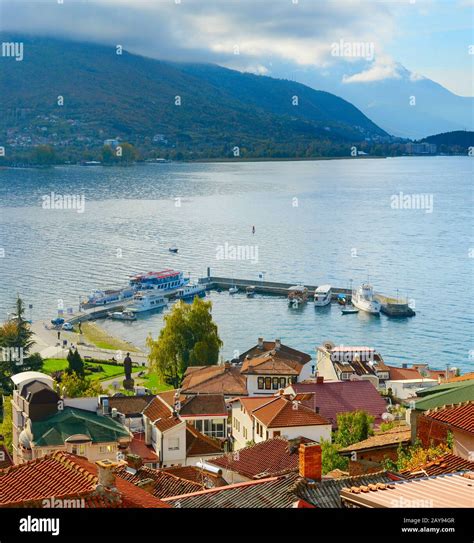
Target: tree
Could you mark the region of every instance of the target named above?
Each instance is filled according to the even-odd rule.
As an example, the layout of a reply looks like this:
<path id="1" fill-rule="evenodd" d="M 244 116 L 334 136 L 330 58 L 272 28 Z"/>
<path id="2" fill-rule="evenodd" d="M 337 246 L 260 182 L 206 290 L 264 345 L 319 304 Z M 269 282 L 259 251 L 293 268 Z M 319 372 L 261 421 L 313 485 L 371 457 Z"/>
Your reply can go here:
<path id="1" fill-rule="evenodd" d="M 57 392 L 62 396 L 71 398 L 86 397 L 92 397 L 97 396 L 103 392 L 100 383 L 81 378 L 77 373 L 74 372 L 70 374 L 63 373 L 61 377 L 61 381 L 57 381 L 56 384 Z"/>
<path id="2" fill-rule="evenodd" d="M 372 425 L 374 421 L 374 417 L 361 410 L 353 412 L 341 413 L 337 415 L 337 425 L 338 429 L 335 438 L 335 442 L 343 448 L 366 439 L 373 434 Z"/>
<path id="3" fill-rule="evenodd" d="M 336 443 L 332 443 L 328 440 L 321 439 L 321 443 L 322 465 L 322 471 L 323 475 L 335 469 L 339 469 L 344 471 L 348 469 L 349 459 L 340 455 L 339 450 L 343 447 Z"/>
<path id="4" fill-rule="evenodd" d="M 451 447 L 447 444 L 443 443 L 436 446 L 430 445 L 432 446 L 425 448 L 418 439 L 412 446 L 405 447 L 400 444 L 397 450 L 397 460 L 395 461 L 388 459 L 383 463 L 384 469 L 399 471 L 407 469 L 414 469 L 431 461 L 435 460 L 441 456 L 452 451 Z"/>
<path id="5" fill-rule="evenodd" d="M 70 348 L 67 356 L 67 360 L 69 365 L 68 370 L 69 375 L 74 372 L 81 377 L 85 376 L 84 375 L 84 364 L 82 359 L 77 349 L 71 350 Z"/>
<path id="6" fill-rule="evenodd" d="M 138 152 L 136 148 L 132 145 L 128 143 L 120 143 L 121 151 L 121 156 L 119 156 L 119 160 L 123 163 L 128 164 L 135 162 L 138 158 Z"/>
<path id="7" fill-rule="evenodd" d="M 150 349 L 149 361 L 151 366 L 157 373 L 161 380 L 177 388 L 180 384 L 186 369 L 193 365 L 214 365 L 218 363 L 219 350 L 223 343 L 219 337 L 217 325 L 213 322 L 211 312 L 212 304 L 196 297 L 191 305 L 187 304 L 182 301 L 177 303 L 165 318 L 165 325 L 160 332 L 158 339 L 154 341 L 150 336 L 147 340 L 147 344 Z"/>
<path id="8" fill-rule="evenodd" d="M 13 435 L 12 437 L 13 428 L 12 415 L 12 411 L 11 396 L 3 396 L 3 419 L 1 428 L 1 432 L 3 436 L 5 446 L 11 454 L 12 451 L 12 443 Z"/>
<path id="9" fill-rule="evenodd" d="M 15 318 L 7 321 L 0 326 L 0 390 L 4 393 L 10 393 L 12 388 L 11 376 L 17 373 L 25 371 L 38 371 L 42 369 L 43 363 L 42 357 L 37 353 L 30 355 L 29 352 L 34 343 L 33 338 L 33 333 L 28 322 L 24 317 L 25 309 L 22 299 L 19 296 L 16 301 L 16 313 Z"/>
<path id="10" fill-rule="evenodd" d="M 56 156 L 54 148 L 49 145 L 38 145 L 33 152 L 33 160 L 35 164 L 42 165 L 51 165 L 56 163 Z"/>
<path id="11" fill-rule="evenodd" d="M 102 148 L 101 155 L 102 162 L 105 164 L 110 164 L 115 163 L 116 159 L 115 155 L 111 146 L 107 145 Z"/>

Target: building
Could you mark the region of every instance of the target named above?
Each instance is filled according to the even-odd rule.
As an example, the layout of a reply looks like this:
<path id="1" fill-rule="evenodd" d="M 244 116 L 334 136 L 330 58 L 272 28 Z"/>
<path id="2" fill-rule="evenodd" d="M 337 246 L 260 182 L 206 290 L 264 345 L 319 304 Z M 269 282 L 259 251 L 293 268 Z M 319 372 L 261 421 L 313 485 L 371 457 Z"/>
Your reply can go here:
<path id="1" fill-rule="evenodd" d="M 57 508 L 162 508 L 170 506 L 135 485 L 115 476 L 114 470 L 118 467 L 118 463 L 107 460 L 91 463 L 84 458 L 59 451 L 52 454 L 0 471 L 0 507 Z"/>
<path id="2" fill-rule="evenodd" d="M 102 413 L 105 415 L 112 415 L 112 413 L 118 415 L 121 423 L 133 433 L 143 433 L 144 429 L 142 412 L 150 402 L 154 399 L 155 395 L 145 395 L 127 396 L 123 396 L 103 397 L 99 397 L 99 402 L 102 407 Z"/>
<path id="3" fill-rule="evenodd" d="M 118 138 L 112 138 L 104 140 L 103 145 L 111 147 L 112 149 L 116 149 L 120 144 L 120 138 L 116 137 Z"/>
<path id="4" fill-rule="evenodd" d="M 387 390 L 391 392 L 394 398 L 402 401 L 417 398 L 417 394 L 424 389 L 433 387 L 438 385 L 438 379 L 433 379 L 420 377 L 415 379 L 393 380 L 387 380 L 385 383 Z"/>
<path id="5" fill-rule="evenodd" d="M 313 506 L 295 495 L 292 491 L 299 477 L 315 480 L 321 480 L 321 447 L 314 443 L 301 443 L 298 450 L 299 462 L 299 473 L 291 472 L 284 475 L 237 483 L 226 486 L 165 499 L 166 503 L 179 508 L 282 508 L 311 507 Z"/>
<path id="6" fill-rule="evenodd" d="M 328 342 L 316 348 L 317 363 L 317 375 L 329 381 L 369 380 L 376 388 L 383 387 L 385 382 L 390 376 L 388 367 L 385 364 L 381 355 L 372 348 L 365 346 L 335 346 L 332 342 Z"/>
<path id="7" fill-rule="evenodd" d="M 179 413 L 158 395 L 147 406 L 143 412 L 145 432 L 145 445 L 151 446 L 158 458 L 158 467 L 194 465 L 202 458 L 211 458 L 223 453 L 223 442 L 206 436 L 200 432 L 191 424 L 180 418 Z"/>
<path id="8" fill-rule="evenodd" d="M 382 416 L 387 410 L 387 404 L 370 381 L 363 380 L 359 381 L 338 381 L 328 382 L 322 377 L 318 377 L 314 380 L 295 384 L 284 391 L 292 397 L 298 399 L 305 405 L 317 412 L 331 422 L 333 430 L 337 430 L 337 415 L 341 413 L 353 412 L 361 409 L 374 417 L 374 423 L 377 427 L 382 421 Z"/>
<path id="9" fill-rule="evenodd" d="M 132 439 L 132 433 L 122 425 L 117 418 L 102 415 L 94 411 L 72 407 L 53 390 L 53 378 L 38 372 L 24 372 L 12 376 L 14 387 L 12 401 L 13 439 L 13 462 L 17 464 L 38 458 L 59 450 L 86 457 L 91 462 L 99 460 L 115 460 L 119 452 L 127 448 Z M 85 399 L 70 399 L 71 404 L 87 405 L 92 399 Z"/>
<path id="10" fill-rule="evenodd" d="M 382 469 L 384 460 L 389 459 L 395 462 L 398 458 L 398 449 L 400 445 L 405 446 L 409 445 L 411 440 L 411 432 L 408 426 L 397 426 L 387 431 L 377 433 L 362 441 L 341 449 L 338 453 L 349 458 L 349 475 L 352 476 L 378 472 Z"/>
<path id="11" fill-rule="evenodd" d="M 194 426 L 198 431 L 211 438 L 225 439 L 228 435 L 227 430 L 228 409 L 223 394 L 203 394 L 187 395 L 181 394 L 179 390 L 170 390 L 157 395 L 172 409 L 174 408 L 178 414 L 180 419 Z"/>
<path id="12" fill-rule="evenodd" d="M 225 364 L 210 366 L 189 366 L 185 372 L 181 387 L 181 393 L 184 395 L 211 394 L 223 394 L 226 399 L 247 395 L 247 380 L 245 376 L 241 374 L 239 367 L 226 362 Z"/>
<path id="13" fill-rule="evenodd" d="M 431 444 L 436 445 L 447 442 L 448 434 L 452 433 L 453 449 L 454 454 L 467 460 L 474 461 L 474 401 L 470 401 L 454 405 L 443 406 L 423 412 L 418 419 L 417 424 L 417 437 L 426 448 Z"/>
<path id="14" fill-rule="evenodd" d="M 395 481 L 389 484 L 372 484 L 360 486 L 345 487 L 341 491 L 341 499 L 344 507 L 369 508 L 425 508 L 430 509 L 439 508 L 443 509 L 456 508 L 472 508 L 473 500 L 473 490 L 474 472 L 467 472 L 461 474 L 457 473 L 425 478 Z"/>
<path id="15" fill-rule="evenodd" d="M 429 155 L 436 154 L 437 150 L 437 145 L 426 142 L 421 143 L 406 143 L 406 150 L 408 154 L 423 155 Z"/>
<path id="16" fill-rule="evenodd" d="M 290 440 L 303 436 L 318 443 L 323 439 L 331 441 L 331 423 L 312 409 L 283 395 L 269 397 L 238 398 L 232 401 L 232 437 L 234 450 L 244 449 L 251 442 L 258 443 L 276 437 L 282 437 Z"/>
<path id="17" fill-rule="evenodd" d="M 238 360 L 241 365 L 241 374 L 247 376 L 247 391 L 249 396 L 274 394 L 278 390 L 296 382 L 309 378 L 315 372 L 315 366 L 310 364 L 312 356 L 282 344 L 280 340 L 266 341 L 260 336 L 256 345 L 241 355 Z"/>
<path id="18" fill-rule="evenodd" d="M 307 354 L 282 344 L 280 340 L 266 341 L 260 337 L 257 344 L 232 361 L 224 364 L 212 366 L 188 367 L 183 378 L 181 393 L 187 396 L 194 394 L 223 394 L 226 399 L 244 396 L 273 395 L 277 391 L 293 383 L 305 380 L 314 374 L 315 366 L 311 364 L 311 356 Z"/>
<path id="19" fill-rule="evenodd" d="M 293 472 L 297 472 L 299 468 L 299 444 L 311 442 L 305 438 L 299 438 L 290 441 L 280 437 L 276 437 L 222 456 L 208 461 L 209 464 L 222 470 L 222 476 L 228 484 L 243 482 L 282 475 Z"/>

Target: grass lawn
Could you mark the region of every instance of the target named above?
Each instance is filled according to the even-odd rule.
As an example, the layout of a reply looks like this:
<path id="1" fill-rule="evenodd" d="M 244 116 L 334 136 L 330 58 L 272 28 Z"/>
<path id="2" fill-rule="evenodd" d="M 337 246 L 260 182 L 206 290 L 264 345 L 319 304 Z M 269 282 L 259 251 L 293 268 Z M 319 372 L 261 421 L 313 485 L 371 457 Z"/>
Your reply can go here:
<path id="1" fill-rule="evenodd" d="M 157 393 L 172 389 L 173 387 L 170 385 L 164 384 L 161 382 L 156 374 L 147 374 L 143 379 L 142 385 L 150 389 L 153 393 Z"/>
<path id="2" fill-rule="evenodd" d="M 114 350 L 119 350 L 133 352 L 139 352 L 139 350 L 132 344 L 123 340 L 114 337 L 110 335 L 99 326 L 97 324 L 90 322 L 82 322 L 82 331 L 85 339 L 99 348 Z"/>
<path id="3" fill-rule="evenodd" d="M 105 363 L 101 361 L 96 363 L 104 369 L 100 372 L 86 372 L 86 377 L 93 381 L 110 379 L 122 375 L 124 376 L 124 371 L 123 367 Z M 66 369 L 68 367 L 68 363 L 66 359 L 46 359 L 44 362 L 42 371 L 47 374 Z M 96 364 L 87 361 L 84 363 L 94 365 Z"/>

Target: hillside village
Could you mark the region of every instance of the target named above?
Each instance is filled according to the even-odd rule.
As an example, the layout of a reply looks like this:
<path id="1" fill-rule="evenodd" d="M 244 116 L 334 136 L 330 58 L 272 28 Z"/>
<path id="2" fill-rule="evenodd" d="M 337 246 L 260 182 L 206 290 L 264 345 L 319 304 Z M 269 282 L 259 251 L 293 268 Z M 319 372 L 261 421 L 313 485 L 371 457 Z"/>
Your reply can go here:
<path id="1" fill-rule="evenodd" d="M 132 395 L 120 394 L 70 398 L 59 393 L 51 376 L 37 371 L 23 371 L 12 376 L 12 448 L 0 448 L 0 507 L 46 508 L 55 506 L 97 508 L 347 508 L 414 507 L 421 503 L 430 508 L 471 507 L 474 475 L 474 373 L 459 376 L 449 370 L 436 370 L 423 363 L 395 367 L 385 363 L 382 354 L 367 346 L 337 346 L 329 342 L 317 347 L 315 353 L 305 353 L 278 340 L 259 339 L 237 358 L 218 365 L 187 367 L 180 388 L 152 394 L 142 390 Z"/>

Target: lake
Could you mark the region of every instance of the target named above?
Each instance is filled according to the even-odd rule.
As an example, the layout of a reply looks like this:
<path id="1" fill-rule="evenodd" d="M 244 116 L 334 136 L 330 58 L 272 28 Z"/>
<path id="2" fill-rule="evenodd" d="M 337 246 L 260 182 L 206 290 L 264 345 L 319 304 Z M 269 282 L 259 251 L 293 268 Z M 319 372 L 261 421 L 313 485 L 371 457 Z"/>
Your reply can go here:
<path id="1" fill-rule="evenodd" d="M 299 311 L 290 310 L 283 298 L 258 296 L 249 300 L 244 295 L 212 292 L 213 314 L 224 342 L 223 357 L 227 359 L 255 344 L 259 335 L 271 340 L 279 336 L 284 343 L 314 355 L 315 346 L 324 341 L 375 347 L 389 363 L 428 362 L 434 367 L 454 366 L 472 370 L 474 356 L 473 327 L 473 164 L 469 157 L 407 157 L 388 159 L 281 162 L 181 163 L 139 165 L 127 168 L 65 166 L 48 169 L 0 169 L 0 314 L 3 318 L 12 308 L 17 292 L 33 307 L 28 313 L 34 319 L 55 317 L 59 301 L 77 310 L 79 300 L 95 289 L 126 284 L 129 274 L 172 267 L 191 274 L 193 280 L 205 275 L 209 266 L 215 275 L 256 280 L 263 271 L 267 280 L 314 284 L 328 283 L 340 287 L 356 286 L 369 277 L 377 292 L 411 298 L 416 310 L 415 318 L 398 320 L 361 314 L 342 316 L 338 306 L 316 310 L 311 303 Z M 163 322 L 162 312 L 133 323 L 100 321 L 107 330 L 143 346 L 148 332 L 156 337 Z M 52 195 L 77 195 L 85 209 L 44 209 L 44 202 Z M 252 258 L 241 260 L 220 257 L 233 255 L 222 248 L 243 246 Z M 177 255 L 167 251 L 172 244 L 180 248 Z"/>

